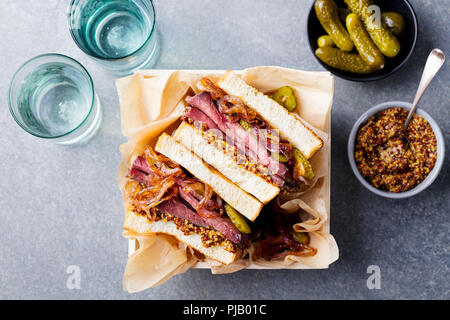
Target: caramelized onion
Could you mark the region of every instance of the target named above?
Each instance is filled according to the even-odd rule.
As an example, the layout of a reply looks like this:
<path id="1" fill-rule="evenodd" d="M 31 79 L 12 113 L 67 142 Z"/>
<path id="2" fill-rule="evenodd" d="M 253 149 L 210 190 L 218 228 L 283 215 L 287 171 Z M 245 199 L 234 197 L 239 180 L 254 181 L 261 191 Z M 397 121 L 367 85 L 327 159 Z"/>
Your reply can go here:
<path id="1" fill-rule="evenodd" d="M 150 169 L 152 173 L 160 177 L 166 177 L 172 175 L 182 175 L 183 172 L 180 166 L 172 161 L 168 158 L 161 154 L 156 154 L 152 148 L 148 147 L 144 153 L 144 158 L 147 162 Z"/>
<path id="2" fill-rule="evenodd" d="M 235 97 L 228 95 L 224 95 L 218 102 L 220 111 L 231 121 L 238 121 L 240 118 L 248 122 L 252 122 L 256 117 L 256 113 L 251 109 L 245 106 L 241 100 Z"/>
<path id="3" fill-rule="evenodd" d="M 138 207 L 147 211 L 152 208 L 155 207 L 164 201 L 168 200 L 176 196 L 178 192 L 177 188 L 171 188 L 175 185 L 173 179 L 164 179 L 160 184 L 151 186 L 149 185 L 144 185 L 140 184 L 139 190 L 134 192 L 130 197 L 134 205 Z"/>
<path id="4" fill-rule="evenodd" d="M 222 206 L 214 196 L 216 196 L 210 186 L 201 182 L 194 178 L 187 177 L 180 166 L 163 155 L 155 153 L 152 148 L 148 147 L 144 152 L 143 156 L 137 159 L 128 173 L 128 177 L 132 179 L 125 185 L 124 190 L 126 197 L 130 199 L 132 204 L 138 208 L 148 213 L 153 208 L 161 203 L 174 197 L 179 193 L 188 199 L 192 206 L 202 218 L 220 217 L 223 213 Z"/>
<path id="5" fill-rule="evenodd" d="M 208 78 L 205 77 L 201 79 L 199 87 L 202 90 L 209 92 L 214 100 L 217 100 L 221 98 L 226 95 L 226 92 L 222 90 L 222 89 L 218 87 Z"/>
<path id="6" fill-rule="evenodd" d="M 143 157 L 138 159 L 140 167 L 129 171 L 129 177 L 135 180 L 130 180 L 124 187 L 125 194 L 130 199 L 132 204 L 148 213 L 150 209 L 155 207 L 159 204 L 174 197 L 178 194 L 178 190 L 175 184 L 175 177 L 180 176 L 184 176 L 184 173 L 179 165 L 175 163 L 163 155 L 156 154 L 152 148 L 148 147 L 144 152 Z M 146 172 L 141 171 L 145 169 Z"/>
<path id="7" fill-rule="evenodd" d="M 213 192 L 212 188 L 207 184 L 205 182 L 204 187 L 204 194 L 202 199 L 199 204 L 199 207 L 202 207 L 204 205 L 211 199 Z"/>
<path id="8" fill-rule="evenodd" d="M 132 180 L 130 180 L 125 184 L 124 189 L 125 192 L 128 197 L 132 197 L 139 193 L 140 190 L 142 189 L 141 184 L 136 181 Z"/>
<path id="9" fill-rule="evenodd" d="M 198 181 L 193 180 L 186 183 L 186 185 L 182 188 L 183 190 L 184 191 L 188 193 L 195 193 L 195 194 L 200 196 L 201 197 L 204 195 L 205 191 L 205 189 L 204 184 Z"/>
<path id="10" fill-rule="evenodd" d="M 198 213 L 201 217 L 206 218 L 217 217 L 221 215 L 221 212 L 213 211 L 219 208 L 215 202 L 211 201 L 212 195 L 213 195 L 213 191 L 211 187 L 205 183 L 204 186 L 204 193 L 203 197 L 196 208 L 195 208 Z M 213 205 L 213 207 L 211 207 L 211 202 Z"/>

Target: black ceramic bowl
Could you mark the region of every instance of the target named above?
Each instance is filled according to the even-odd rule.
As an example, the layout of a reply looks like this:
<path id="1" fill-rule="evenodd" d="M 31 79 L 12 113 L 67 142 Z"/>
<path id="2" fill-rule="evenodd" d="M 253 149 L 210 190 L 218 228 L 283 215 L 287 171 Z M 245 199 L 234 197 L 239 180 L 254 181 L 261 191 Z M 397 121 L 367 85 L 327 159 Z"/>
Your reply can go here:
<path id="1" fill-rule="evenodd" d="M 412 54 L 418 37 L 418 24 L 416 15 L 410 3 L 406 0 L 374 0 L 374 3 L 380 7 L 382 12 L 388 12 L 393 11 L 401 14 L 405 20 L 405 31 L 398 39 L 401 45 L 401 49 L 398 55 L 393 58 L 386 57 L 385 67 L 381 70 L 368 74 L 359 74 L 342 71 L 329 66 L 316 57 L 315 52 L 317 48 L 317 39 L 326 33 L 318 21 L 314 7 L 315 1 L 312 1 L 312 6 L 309 13 L 307 24 L 307 29 L 309 44 L 313 54 L 323 67 L 337 76 L 347 80 L 364 82 L 378 80 L 386 77 L 392 74 L 403 66 Z M 334 0 L 339 7 L 346 7 L 344 0 Z"/>

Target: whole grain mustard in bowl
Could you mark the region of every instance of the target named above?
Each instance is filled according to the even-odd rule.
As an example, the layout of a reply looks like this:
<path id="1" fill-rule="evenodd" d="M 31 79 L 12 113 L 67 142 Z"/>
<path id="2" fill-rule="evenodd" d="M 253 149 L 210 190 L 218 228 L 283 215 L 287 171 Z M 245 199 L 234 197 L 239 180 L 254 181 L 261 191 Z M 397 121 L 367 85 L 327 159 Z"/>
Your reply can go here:
<path id="1" fill-rule="evenodd" d="M 348 142 L 348 155 L 351 167 L 356 177 L 367 189 L 380 196 L 397 199 L 410 197 L 426 189 L 436 178 L 443 164 L 445 149 L 443 136 L 437 124 L 428 113 L 422 110 L 418 110 L 408 127 L 406 136 L 403 131 L 403 126 L 407 115 L 412 105 L 406 102 L 393 101 L 380 104 L 368 110 L 355 123 L 350 134 Z"/>

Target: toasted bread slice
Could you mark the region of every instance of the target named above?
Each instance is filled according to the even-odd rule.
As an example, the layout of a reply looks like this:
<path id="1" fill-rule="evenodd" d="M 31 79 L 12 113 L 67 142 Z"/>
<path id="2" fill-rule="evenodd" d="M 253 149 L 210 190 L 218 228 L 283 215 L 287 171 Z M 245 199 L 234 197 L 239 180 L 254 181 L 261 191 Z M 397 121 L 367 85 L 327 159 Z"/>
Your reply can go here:
<path id="1" fill-rule="evenodd" d="M 219 80 L 217 84 L 220 88 L 229 94 L 238 97 L 248 106 L 255 110 L 271 127 L 280 131 L 280 135 L 288 140 L 291 144 L 302 152 L 308 159 L 323 146 L 323 141 L 308 127 L 300 120 L 275 101 L 253 87 L 249 85 L 233 72 L 229 71 Z"/>
<path id="2" fill-rule="evenodd" d="M 213 167 L 245 191 L 251 194 L 264 204 L 269 202 L 280 192 L 280 188 L 273 183 L 268 181 L 260 175 L 247 169 L 243 166 L 238 164 L 234 156 L 222 148 L 218 148 L 213 144 L 208 142 L 203 136 L 202 131 L 183 121 L 174 134 L 174 138 L 193 152 L 207 163 Z"/>
<path id="3" fill-rule="evenodd" d="M 191 173 L 191 174 L 210 186 L 220 197 L 249 220 L 254 221 L 261 211 L 263 204 L 255 198 L 234 184 L 220 173 L 203 162 L 201 158 L 196 155 L 183 145 L 167 134 L 163 133 L 158 140 L 155 150 L 169 158 L 173 161 L 179 164 Z"/>
<path id="4" fill-rule="evenodd" d="M 241 249 L 234 253 L 226 250 L 223 245 L 218 245 L 207 247 L 204 246 L 201 239 L 201 235 L 195 233 L 187 235 L 185 235 L 183 231 L 178 230 L 174 222 L 161 220 L 155 221 L 150 221 L 144 216 L 135 213 L 131 211 L 127 211 L 126 217 L 124 225 L 124 229 L 137 233 L 144 234 L 163 233 L 171 235 L 178 239 L 180 241 L 190 246 L 210 258 L 225 264 L 229 264 L 236 260 L 241 255 Z"/>

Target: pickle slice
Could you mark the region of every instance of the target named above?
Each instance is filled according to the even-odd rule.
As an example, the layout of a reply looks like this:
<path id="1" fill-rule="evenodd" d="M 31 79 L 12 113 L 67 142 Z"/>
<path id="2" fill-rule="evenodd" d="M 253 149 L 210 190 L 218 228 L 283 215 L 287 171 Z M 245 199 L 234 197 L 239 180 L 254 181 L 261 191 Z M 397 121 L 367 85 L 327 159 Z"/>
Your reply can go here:
<path id="1" fill-rule="evenodd" d="M 244 129 L 248 131 L 252 131 L 252 126 L 246 121 L 242 119 L 241 120 L 240 118 L 239 123 Z"/>
<path id="2" fill-rule="evenodd" d="M 301 151 L 295 148 L 293 150 L 294 152 L 294 156 L 296 160 L 295 170 L 298 171 L 299 175 L 300 175 L 309 180 L 315 179 L 314 178 L 314 173 L 310 163 L 302 153 Z"/>
<path id="3" fill-rule="evenodd" d="M 273 93 L 270 97 L 284 107 L 290 112 L 291 112 L 295 109 L 297 105 L 295 95 L 291 87 L 287 86 L 283 86 Z"/>
<path id="4" fill-rule="evenodd" d="M 224 206 L 227 214 L 230 219 L 239 231 L 246 234 L 251 233 L 251 231 L 250 227 L 243 216 L 232 207 L 228 204 L 226 203 Z"/>
<path id="5" fill-rule="evenodd" d="M 285 163 L 289 161 L 288 160 L 286 156 L 280 153 L 273 152 L 271 155 L 273 159 L 279 162 Z"/>
<path id="6" fill-rule="evenodd" d="M 309 235 L 305 232 L 297 232 L 293 231 L 292 233 L 293 239 L 302 244 L 305 245 L 309 244 L 310 240 Z"/>

